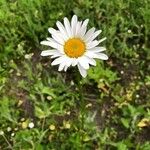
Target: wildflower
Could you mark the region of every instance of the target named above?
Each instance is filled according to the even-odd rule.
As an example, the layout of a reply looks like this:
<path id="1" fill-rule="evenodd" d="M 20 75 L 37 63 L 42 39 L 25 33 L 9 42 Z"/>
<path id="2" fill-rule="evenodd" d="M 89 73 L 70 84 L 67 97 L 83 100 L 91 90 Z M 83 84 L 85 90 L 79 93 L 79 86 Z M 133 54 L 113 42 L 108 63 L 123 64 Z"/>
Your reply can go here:
<path id="1" fill-rule="evenodd" d="M 139 98 L 140 97 L 139 94 L 136 94 L 136 98 Z"/>
<path id="2" fill-rule="evenodd" d="M 25 54 L 25 59 L 31 59 L 33 55 L 33 53 L 29 53 L 31 54 Z"/>
<path id="3" fill-rule="evenodd" d="M 144 127 L 149 126 L 150 124 L 150 120 L 147 118 L 143 118 L 138 124 L 137 126 L 141 128 Z"/>
<path id="4" fill-rule="evenodd" d="M 11 127 L 7 127 L 7 131 L 10 132 L 12 130 Z"/>
<path id="5" fill-rule="evenodd" d="M 13 129 L 16 131 L 19 129 L 17 127 Z"/>
<path id="6" fill-rule="evenodd" d="M 124 74 L 124 71 L 122 69 L 120 73 L 123 74 Z"/>
<path id="7" fill-rule="evenodd" d="M 51 96 L 47 96 L 47 100 L 52 100 L 52 97 Z"/>
<path id="8" fill-rule="evenodd" d="M 21 121 L 25 121 L 25 118 L 21 118 Z"/>
<path id="9" fill-rule="evenodd" d="M 21 73 L 19 72 L 16 73 L 17 76 L 21 76 Z"/>
<path id="10" fill-rule="evenodd" d="M 28 125 L 27 121 L 24 121 L 24 123 L 23 121 L 21 125 L 23 129 L 26 129 Z"/>
<path id="11" fill-rule="evenodd" d="M 84 107 L 88 108 L 92 107 L 92 103 L 89 103 Z"/>
<path id="12" fill-rule="evenodd" d="M 65 122 L 64 125 L 65 129 L 70 129 L 71 128 L 71 124 L 69 122 Z"/>
<path id="13" fill-rule="evenodd" d="M 55 130 L 55 126 L 54 125 L 50 125 L 49 128 L 51 130 Z"/>
<path id="14" fill-rule="evenodd" d="M 11 133 L 12 138 L 15 134 L 14 131 L 13 133 Z"/>
<path id="15" fill-rule="evenodd" d="M 100 40 L 96 40 L 97 36 L 103 31 L 99 30 L 95 31 L 94 27 L 87 31 L 87 25 L 89 21 L 89 18 L 84 21 L 78 21 L 78 19 L 76 15 L 75 14 L 72 18 L 71 23 L 69 21 L 65 16 L 64 21 L 64 26 L 61 22 L 57 21 L 56 24 L 58 28 L 58 30 L 51 28 L 48 29 L 52 37 L 47 39 L 46 41 L 42 41 L 41 44 L 52 47 L 50 48 L 52 49 L 48 50 L 42 51 L 41 56 L 51 56 L 51 58 L 55 58 L 51 65 L 59 65 L 58 71 L 63 71 L 61 70 L 67 71 L 68 67 L 73 66 L 77 66 L 81 75 L 84 77 L 86 77 L 89 66 L 90 65 L 96 66 L 96 62 L 93 58 L 99 59 L 106 60 L 108 59 L 107 55 L 106 55 L 100 52 L 107 50 L 105 49 L 107 48 L 98 46 L 101 42 L 102 42 L 107 38 L 103 38 Z"/>
<path id="16" fill-rule="evenodd" d="M 69 111 L 67 111 L 66 114 L 69 115 L 72 113 Z"/>
<path id="17" fill-rule="evenodd" d="M 32 122 L 30 122 L 28 126 L 30 127 L 28 128 L 33 128 L 34 127 L 34 123 Z"/>
<path id="18" fill-rule="evenodd" d="M 23 100 L 19 100 L 17 106 L 19 107 L 23 104 Z"/>
<path id="19" fill-rule="evenodd" d="M 0 131 L 0 135 L 4 135 L 4 133 L 1 129 Z"/>
<path id="20" fill-rule="evenodd" d="M 129 33 L 133 32 L 129 29 L 128 32 Z"/>

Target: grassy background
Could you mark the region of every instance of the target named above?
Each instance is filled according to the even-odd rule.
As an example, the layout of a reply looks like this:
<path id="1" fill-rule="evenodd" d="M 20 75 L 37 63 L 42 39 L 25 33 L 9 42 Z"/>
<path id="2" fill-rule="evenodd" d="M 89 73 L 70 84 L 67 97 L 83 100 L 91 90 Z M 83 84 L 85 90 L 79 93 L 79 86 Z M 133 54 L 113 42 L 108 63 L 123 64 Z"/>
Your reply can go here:
<path id="1" fill-rule="evenodd" d="M 56 150 L 78 150 L 82 149 L 87 150 L 135 150 L 150 150 L 150 65 L 150 9 L 149 0 L 1 0 L 0 3 L 0 149 L 27 150 L 47 150 L 51 149 Z M 57 67 L 51 67 L 49 58 L 42 58 L 40 54 L 43 48 L 39 43 L 48 36 L 48 27 L 55 27 L 55 22 L 58 20 L 62 21 L 63 17 L 71 18 L 73 14 L 78 15 L 80 19 L 90 18 L 89 27 L 95 26 L 98 29 L 104 30 L 101 37 L 106 36 L 107 40 L 104 44 L 107 48 L 107 53 L 110 59 L 104 62 L 98 61 L 96 67 L 91 67 L 88 73 L 88 77 L 81 80 L 81 86 L 79 89 L 76 84 L 75 69 L 71 69 L 66 73 L 57 71 Z M 34 122 L 34 128 L 30 129 L 28 124 Z M 81 107 L 81 98 L 84 97 L 84 102 Z"/>

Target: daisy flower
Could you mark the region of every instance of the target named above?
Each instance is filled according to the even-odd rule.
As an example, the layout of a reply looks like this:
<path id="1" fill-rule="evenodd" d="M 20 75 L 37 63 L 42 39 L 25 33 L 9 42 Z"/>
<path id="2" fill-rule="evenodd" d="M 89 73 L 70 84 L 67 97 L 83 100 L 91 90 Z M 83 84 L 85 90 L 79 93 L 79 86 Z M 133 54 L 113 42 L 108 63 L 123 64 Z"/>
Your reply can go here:
<path id="1" fill-rule="evenodd" d="M 108 58 L 106 54 L 102 53 L 107 48 L 98 46 L 101 42 L 102 42 L 107 38 L 103 38 L 100 40 L 96 40 L 97 36 L 103 31 L 99 30 L 96 31 L 94 27 L 90 29 L 87 32 L 87 27 L 89 20 L 90 19 L 87 19 L 83 21 L 78 21 L 78 19 L 76 15 L 74 15 L 71 20 L 71 23 L 65 16 L 64 20 L 64 24 L 63 24 L 59 21 L 56 22 L 58 29 L 49 28 L 48 30 L 51 35 L 51 38 L 47 38 L 47 40 L 41 42 L 42 45 L 45 45 L 51 47 L 49 48 L 51 49 L 42 51 L 41 56 L 52 56 L 50 57 L 55 59 L 54 60 L 51 64 L 52 66 L 55 65 L 59 65 L 58 71 L 62 71 L 62 70 L 66 71 L 70 66 L 77 66 L 81 75 L 86 78 L 87 72 L 88 68 L 89 69 L 90 65 L 96 66 L 96 63 L 95 58 L 98 59 L 107 60 Z"/>

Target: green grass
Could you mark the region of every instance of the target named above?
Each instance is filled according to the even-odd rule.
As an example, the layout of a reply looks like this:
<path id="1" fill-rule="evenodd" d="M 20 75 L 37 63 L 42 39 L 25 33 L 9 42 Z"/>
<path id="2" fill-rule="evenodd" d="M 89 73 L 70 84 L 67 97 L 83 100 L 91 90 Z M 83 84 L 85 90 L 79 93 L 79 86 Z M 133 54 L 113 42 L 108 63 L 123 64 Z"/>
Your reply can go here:
<path id="1" fill-rule="evenodd" d="M 150 68 L 150 9 L 149 0 L 57 0 L 1 0 L 0 5 L 0 107 L 0 149 L 4 150 L 8 149 L 19 150 L 47 150 L 51 149 L 56 150 L 114 150 L 150 150 L 150 144 Z M 90 18 L 89 28 L 94 26 L 98 29 L 103 29 L 101 37 L 107 36 L 107 41 L 103 43 L 107 50 L 106 52 L 109 57 L 109 61 L 97 61 L 97 66 L 89 69 L 87 78 L 80 80 L 80 88 L 77 84 L 76 68 L 71 68 L 66 72 L 58 72 L 56 67 L 52 67 L 50 58 L 42 58 L 40 54 L 43 48 L 39 43 L 48 36 L 48 27 L 56 27 L 54 23 L 58 20 L 62 21 L 63 17 L 71 18 L 74 13 L 81 19 Z M 34 122 L 34 128 L 30 129 L 28 124 Z M 143 119 L 146 119 L 145 123 Z"/>

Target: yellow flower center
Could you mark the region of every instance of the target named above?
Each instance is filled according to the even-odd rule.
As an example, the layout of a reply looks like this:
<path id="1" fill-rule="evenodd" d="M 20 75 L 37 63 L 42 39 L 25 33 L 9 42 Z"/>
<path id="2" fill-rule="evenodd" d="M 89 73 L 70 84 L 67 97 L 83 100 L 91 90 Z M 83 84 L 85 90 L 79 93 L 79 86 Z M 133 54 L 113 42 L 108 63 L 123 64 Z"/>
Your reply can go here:
<path id="1" fill-rule="evenodd" d="M 69 39 L 65 44 L 64 47 L 64 51 L 66 55 L 72 58 L 77 58 L 83 55 L 85 51 L 86 47 L 85 48 L 85 43 L 81 40 L 78 38 L 71 38 L 73 39 Z"/>

